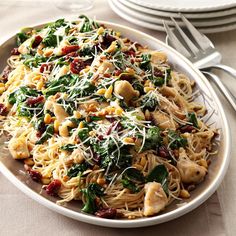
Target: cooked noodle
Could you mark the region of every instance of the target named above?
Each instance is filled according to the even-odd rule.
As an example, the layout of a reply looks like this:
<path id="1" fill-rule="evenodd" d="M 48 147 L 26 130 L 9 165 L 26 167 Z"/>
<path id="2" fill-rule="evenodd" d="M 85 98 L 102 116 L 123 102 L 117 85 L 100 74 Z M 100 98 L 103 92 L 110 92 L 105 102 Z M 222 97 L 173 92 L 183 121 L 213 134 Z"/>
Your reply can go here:
<path id="1" fill-rule="evenodd" d="M 155 215 L 176 199 L 182 199 L 190 196 L 187 190 L 189 185 L 196 185 L 202 181 L 207 173 L 209 157 L 213 154 L 212 149 L 213 138 L 216 132 L 200 119 L 206 114 L 205 106 L 194 101 L 195 96 L 200 92 L 194 89 L 194 82 L 181 73 L 171 70 L 165 53 L 151 50 L 120 36 L 120 33 L 106 27 L 82 16 L 82 21 L 76 22 L 58 21 L 38 31 L 32 30 L 22 34 L 26 37 L 21 41 L 17 50 L 7 61 L 11 71 L 4 71 L 2 75 L 0 106 L 3 130 L 9 134 L 11 138 L 7 144 L 13 158 L 24 160 L 28 173 L 42 183 L 49 195 L 59 195 L 58 205 L 75 200 L 82 200 L 85 205 L 83 211 L 101 216 L 100 212 L 112 208 L 116 209 L 116 215 L 126 218 L 134 218 Z M 107 215 L 111 218 L 115 216 Z"/>

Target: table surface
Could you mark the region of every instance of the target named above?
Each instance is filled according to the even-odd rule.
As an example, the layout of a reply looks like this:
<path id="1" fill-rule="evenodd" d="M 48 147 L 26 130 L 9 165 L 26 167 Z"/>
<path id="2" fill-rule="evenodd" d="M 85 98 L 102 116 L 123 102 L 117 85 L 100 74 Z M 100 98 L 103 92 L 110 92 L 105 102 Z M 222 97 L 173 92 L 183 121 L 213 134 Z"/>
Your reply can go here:
<path id="1" fill-rule="evenodd" d="M 86 235 L 140 235 L 144 232 L 153 235 L 158 233 L 169 235 L 228 235 L 233 236 L 236 232 L 235 218 L 236 214 L 236 170 L 236 150 L 232 147 L 230 165 L 227 173 L 217 192 L 221 206 L 221 210 L 219 207 L 217 195 L 215 195 L 206 203 L 197 209 L 183 217 L 177 220 L 157 226 L 150 227 L 142 229 L 113 229 L 98 227 L 75 221 L 60 215 L 49 210 L 35 202 L 26 196 L 16 188 L 0 173 L 0 229 L 0 235 L 41 235 L 43 232 L 46 235 Z M 44 22 L 51 21 L 60 17 L 68 17 L 80 15 L 80 13 L 76 14 L 59 10 L 54 6 L 53 1 L 49 1 L 41 0 L 37 1 L 25 0 L 0 0 L 0 25 L 1 33 L 0 38 L 1 42 L 10 35 L 15 33 L 21 28 L 25 26 L 33 25 Z M 119 17 L 109 8 L 108 3 L 104 0 L 95 0 L 95 6 L 90 10 L 85 12 L 88 16 L 103 20 L 111 21 L 133 27 L 149 34 L 163 41 L 166 35 L 162 32 L 153 31 L 132 24 Z M 208 35 L 218 50 L 222 53 L 223 59 L 223 63 L 236 68 L 236 31 L 227 32 Z M 232 144 L 234 144 L 236 137 L 235 112 L 223 97 L 222 95 L 218 93 L 223 105 L 228 118 L 232 135 Z M 228 76 L 223 72 L 219 71 L 215 71 L 230 88 L 235 95 L 236 93 L 236 88 L 234 79 Z M 202 213 L 208 217 L 207 222 L 203 222 Z M 209 225 L 213 224 L 212 219 L 214 219 L 214 227 L 210 229 Z M 192 227 L 185 227 L 185 222 Z"/>

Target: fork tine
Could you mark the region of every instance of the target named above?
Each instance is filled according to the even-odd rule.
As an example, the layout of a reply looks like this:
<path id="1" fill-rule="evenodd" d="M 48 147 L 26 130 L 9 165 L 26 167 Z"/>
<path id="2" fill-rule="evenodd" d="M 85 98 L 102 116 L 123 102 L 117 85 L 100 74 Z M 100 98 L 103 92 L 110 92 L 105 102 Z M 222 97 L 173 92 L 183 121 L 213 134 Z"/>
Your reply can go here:
<path id="1" fill-rule="evenodd" d="M 181 13 L 179 13 L 180 16 L 185 25 L 192 35 L 195 41 L 198 43 L 202 50 L 205 50 L 212 46 L 211 45 L 208 39 L 201 34 Z"/>
<path id="2" fill-rule="evenodd" d="M 178 24 L 172 16 L 171 19 L 175 26 L 178 31 L 182 37 L 184 41 L 195 56 L 199 53 L 199 49 L 195 46 L 189 38 L 179 26 Z"/>
<path id="3" fill-rule="evenodd" d="M 184 46 L 175 35 L 166 23 L 167 22 L 163 21 L 163 24 L 166 32 L 173 47 L 176 49 L 185 56 L 187 57 L 191 57 L 191 55 Z"/>

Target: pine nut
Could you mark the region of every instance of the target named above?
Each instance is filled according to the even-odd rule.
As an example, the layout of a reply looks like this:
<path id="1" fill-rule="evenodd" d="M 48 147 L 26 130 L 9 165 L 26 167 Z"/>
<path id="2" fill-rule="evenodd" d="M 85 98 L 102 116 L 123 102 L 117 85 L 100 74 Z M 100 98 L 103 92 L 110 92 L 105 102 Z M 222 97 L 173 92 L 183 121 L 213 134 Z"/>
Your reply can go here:
<path id="1" fill-rule="evenodd" d="M 199 165 L 205 167 L 207 170 L 208 166 L 207 161 L 204 159 L 200 159 L 198 162 Z"/>
<path id="2" fill-rule="evenodd" d="M 42 89 L 44 85 L 45 84 L 41 81 L 39 81 L 36 86 L 37 90 L 42 90 Z"/>
<path id="3" fill-rule="evenodd" d="M 34 162 L 32 158 L 28 158 L 24 160 L 24 163 L 30 166 L 34 165 Z"/>
<path id="4" fill-rule="evenodd" d="M 81 121 L 79 124 L 79 128 L 81 129 L 84 128 L 84 123 Z"/>
<path id="5" fill-rule="evenodd" d="M 51 115 L 47 113 L 44 117 L 44 122 L 45 124 L 49 124 L 50 123 L 52 118 L 51 119 Z"/>
<path id="6" fill-rule="evenodd" d="M 99 35 L 103 34 L 104 30 L 103 26 L 102 28 L 101 26 L 97 31 L 98 36 Z"/>
<path id="7" fill-rule="evenodd" d="M 150 91 L 156 90 L 154 88 L 150 87 L 144 87 L 144 92 L 147 93 Z"/>
<path id="8" fill-rule="evenodd" d="M 2 86 L 0 89 L 0 94 L 2 94 L 5 90 L 4 86 L 3 88 Z"/>
<path id="9" fill-rule="evenodd" d="M 54 123 L 54 131 L 57 132 L 59 131 L 59 128 L 60 124 L 58 120 L 55 120 Z"/>
<path id="10" fill-rule="evenodd" d="M 106 182 L 105 178 L 98 178 L 97 180 L 97 184 L 101 185 L 102 187 Z"/>
<path id="11" fill-rule="evenodd" d="M 136 74 L 135 73 L 134 69 L 127 67 L 126 69 L 126 73 L 127 72 L 132 75 Z"/>
<path id="12" fill-rule="evenodd" d="M 115 110 L 115 114 L 119 116 L 121 116 L 123 112 L 123 109 L 122 108 L 118 108 Z"/>
<path id="13" fill-rule="evenodd" d="M 130 144 L 134 144 L 135 143 L 133 138 L 129 137 L 127 137 L 123 139 L 123 142 Z"/>
<path id="14" fill-rule="evenodd" d="M 96 93 L 99 95 L 104 95 L 106 91 L 106 89 L 102 88 L 103 89 L 99 89 Z"/>
<path id="15" fill-rule="evenodd" d="M 81 113 L 78 111 L 74 111 L 73 114 L 76 119 L 80 119 L 81 117 Z"/>
<path id="16" fill-rule="evenodd" d="M 178 195 L 182 198 L 189 198 L 190 196 L 190 194 L 187 190 L 183 189 L 181 190 L 180 191 L 180 195 Z"/>
<path id="17" fill-rule="evenodd" d="M 110 99 L 112 97 L 113 87 L 111 84 L 108 89 L 106 91 L 104 95 L 106 99 Z"/>

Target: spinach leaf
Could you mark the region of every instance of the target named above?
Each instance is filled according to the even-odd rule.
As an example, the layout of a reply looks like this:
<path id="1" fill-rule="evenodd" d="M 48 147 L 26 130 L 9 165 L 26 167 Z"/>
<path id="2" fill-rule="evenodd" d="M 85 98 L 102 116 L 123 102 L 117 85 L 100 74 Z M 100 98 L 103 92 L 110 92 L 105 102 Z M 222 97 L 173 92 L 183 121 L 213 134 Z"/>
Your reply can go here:
<path id="1" fill-rule="evenodd" d="M 86 56 L 90 57 L 94 57 L 95 51 L 95 46 L 90 47 L 92 46 L 86 46 L 82 48 L 79 50 L 79 55 L 85 57 Z"/>
<path id="2" fill-rule="evenodd" d="M 41 144 L 42 144 L 46 141 L 53 136 L 54 132 L 54 126 L 55 125 L 51 124 L 47 126 L 46 130 L 42 135 L 40 139 L 36 142 L 36 145 Z"/>
<path id="3" fill-rule="evenodd" d="M 47 96 L 54 95 L 58 92 L 64 92 L 68 93 L 68 101 L 73 100 L 77 97 L 89 96 L 90 95 L 95 91 L 96 87 L 96 86 L 87 81 L 84 83 L 82 88 L 79 86 L 73 86 L 79 82 L 81 78 L 77 75 L 73 74 L 74 75 L 65 75 L 55 80 L 51 81 L 47 84 L 47 88 L 42 92 Z M 72 89 L 71 91 L 71 87 L 75 87 Z"/>
<path id="4" fill-rule="evenodd" d="M 123 100 L 119 100 L 119 104 L 123 109 L 127 111 L 132 110 L 132 108 L 128 106 L 126 102 Z"/>
<path id="5" fill-rule="evenodd" d="M 128 188 L 128 189 L 132 191 L 130 192 L 136 193 L 140 191 L 140 188 L 139 187 L 135 185 L 136 184 L 131 181 L 125 178 L 123 178 L 122 177 L 121 182 L 124 188 Z"/>
<path id="6" fill-rule="evenodd" d="M 153 181 L 157 182 L 161 184 L 164 191 L 168 194 L 168 177 L 169 175 L 167 170 L 165 166 L 166 165 L 160 164 L 153 168 L 146 178 L 146 182 L 153 182 Z"/>
<path id="7" fill-rule="evenodd" d="M 198 123 L 197 118 L 195 114 L 196 113 L 188 113 L 187 117 L 189 122 L 192 123 L 193 126 L 197 128 L 198 128 Z"/>
<path id="8" fill-rule="evenodd" d="M 41 130 L 45 131 L 46 130 L 46 126 L 44 122 L 44 116 L 40 117 L 32 124 L 34 124 L 34 128 L 38 131 L 43 131 Z"/>
<path id="9" fill-rule="evenodd" d="M 104 119 L 102 117 L 94 116 L 89 116 L 90 120 L 93 121 L 98 121 Z"/>
<path id="10" fill-rule="evenodd" d="M 124 178 L 134 182 L 143 183 L 145 180 L 144 175 L 138 170 L 134 168 L 129 168 L 123 173 L 122 177 L 124 177 Z"/>
<path id="11" fill-rule="evenodd" d="M 84 128 L 78 131 L 78 136 L 83 143 L 89 136 L 89 130 L 90 132 L 89 128 Z"/>
<path id="12" fill-rule="evenodd" d="M 23 117 L 31 117 L 32 115 L 33 114 L 29 111 L 31 110 L 26 109 L 28 108 L 24 106 L 24 103 L 22 103 L 18 105 L 17 110 L 17 115 Z"/>
<path id="13" fill-rule="evenodd" d="M 82 209 L 83 212 L 90 213 L 95 213 L 98 208 L 98 207 L 95 201 L 96 197 L 100 197 L 104 195 L 104 189 L 99 185 L 95 183 L 90 183 L 87 188 L 82 189 L 81 191 L 83 194 L 85 198 L 85 202 L 86 201 Z"/>
<path id="14" fill-rule="evenodd" d="M 30 55 L 26 54 L 28 55 L 22 55 L 22 59 L 24 59 L 23 64 L 31 68 L 35 68 L 39 66 L 42 63 L 47 61 L 47 58 L 46 57 L 35 55 L 37 56 Z"/>
<path id="15" fill-rule="evenodd" d="M 132 86 L 134 89 L 139 91 L 140 95 L 143 95 L 144 93 L 144 87 L 141 82 L 140 82 L 136 80 L 135 80 L 133 84 L 132 85 Z"/>
<path id="16" fill-rule="evenodd" d="M 49 24 L 50 25 L 46 26 L 52 29 L 56 29 L 63 26 L 67 26 L 66 25 L 65 19 L 61 18 L 63 19 L 59 19 L 54 22 Z"/>
<path id="17" fill-rule="evenodd" d="M 123 169 L 128 167 L 131 166 L 132 161 L 131 156 L 129 152 L 129 147 L 127 146 L 120 147 L 118 151 L 116 144 L 112 139 L 110 139 L 108 144 L 106 145 L 102 144 L 102 142 L 99 143 L 101 144 L 96 145 L 96 148 L 94 147 L 95 152 L 100 155 L 101 159 L 102 166 L 103 168 L 107 168 L 109 165 L 109 170 L 112 171 L 119 169 Z M 98 146 L 101 145 L 100 147 Z"/>
<path id="18" fill-rule="evenodd" d="M 72 98 L 78 97 L 82 97 L 91 95 L 95 90 L 96 88 L 97 87 L 88 81 L 87 80 L 84 84 L 82 89 L 78 87 L 77 87 L 72 90 L 71 91 L 69 95 L 69 97 L 74 97 Z"/>
<path id="19" fill-rule="evenodd" d="M 146 71 L 150 71 L 151 69 L 150 63 L 151 61 L 151 55 L 149 54 L 142 54 L 141 56 L 142 60 L 140 64 L 140 68 Z"/>
<path id="20" fill-rule="evenodd" d="M 77 147 L 73 144 L 67 144 L 62 146 L 61 145 L 60 149 L 65 151 L 72 152 L 73 152 L 73 150 Z"/>
<path id="21" fill-rule="evenodd" d="M 9 94 L 8 99 L 8 101 L 12 106 L 15 102 L 16 104 L 16 101 L 15 92 L 11 92 L 13 93 Z"/>
<path id="22" fill-rule="evenodd" d="M 129 148 L 131 147 L 124 146 L 120 148 L 120 155 L 118 159 L 118 151 L 113 152 L 112 155 L 113 156 L 112 163 L 112 168 L 115 169 L 123 169 L 128 167 L 131 166 L 132 162 L 132 156 L 129 151 Z"/>
<path id="23" fill-rule="evenodd" d="M 140 183 L 144 183 L 145 179 L 142 173 L 138 170 L 134 168 L 129 168 L 123 173 L 122 177 L 121 182 L 124 188 L 128 188 L 129 189 L 134 193 L 139 192 L 140 190 L 140 188 L 135 184 Z"/>
<path id="24" fill-rule="evenodd" d="M 177 149 L 181 147 L 185 147 L 188 143 L 186 138 L 181 137 L 178 133 L 172 130 L 171 129 L 168 133 L 168 135 L 170 143 L 170 148 L 173 149 Z"/>
<path id="25" fill-rule="evenodd" d="M 65 87 L 69 85 L 70 81 L 70 76 L 66 75 L 63 76 L 55 80 L 51 81 L 47 84 L 47 88 L 42 92 L 47 96 L 54 95 L 58 92 L 66 92 L 66 88 Z"/>
<path id="26" fill-rule="evenodd" d="M 114 140 L 110 139 L 106 139 L 99 141 L 91 139 L 90 144 L 92 147 L 93 151 L 101 160 L 101 167 L 106 169 L 109 165 L 109 172 L 121 169 L 124 169 L 130 166 L 131 166 L 132 161 L 131 156 L 129 152 L 130 147 L 127 145 L 123 146 L 122 147 L 120 142 L 119 144 L 119 141 L 114 142 Z M 117 146 L 118 144 L 119 148 Z"/>
<path id="27" fill-rule="evenodd" d="M 126 66 L 125 67 L 126 63 L 125 65 L 126 58 L 125 60 L 125 54 L 120 50 L 119 50 L 121 46 L 122 45 L 118 44 L 117 40 L 116 42 L 116 46 L 117 45 L 115 53 L 112 57 L 113 57 L 114 61 L 114 63 L 113 61 L 115 67 L 120 69 L 123 70 L 124 70 Z M 110 56 L 109 53 L 108 56 Z"/>
<path id="28" fill-rule="evenodd" d="M 89 165 L 85 162 L 81 164 L 76 164 L 72 166 L 72 167 L 68 169 L 67 176 L 71 177 L 69 178 L 75 177 L 81 174 L 86 170 L 88 169 Z"/>
<path id="29" fill-rule="evenodd" d="M 150 128 L 149 128 L 146 134 L 146 137 L 143 149 L 142 151 L 146 150 L 150 150 L 151 149 L 156 150 L 159 145 L 161 145 L 162 141 L 162 138 L 160 134 L 160 129 L 157 127 L 152 127 Z"/>
<path id="30" fill-rule="evenodd" d="M 44 43 L 46 47 L 56 47 L 57 45 L 57 37 L 59 37 L 58 38 L 59 43 L 62 39 L 62 36 L 56 36 L 57 35 L 52 34 L 48 34 L 43 40 L 42 42 Z"/>
<path id="31" fill-rule="evenodd" d="M 154 68 L 154 70 L 151 77 L 150 75 L 149 78 L 155 86 L 162 86 L 165 82 L 166 79 L 166 84 L 171 78 L 171 69 L 169 68 L 165 70 L 165 73 L 161 71 L 156 68 Z M 158 72 L 155 71 L 157 70 Z"/>
<path id="32" fill-rule="evenodd" d="M 63 27 L 61 26 L 66 26 L 66 23 L 64 19 L 60 19 L 54 22 L 49 24 L 47 27 L 50 29 L 47 35 L 43 40 L 42 43 L 44 43 L 46 47 L 56 47 L 57 45 L 57 41 L 61 41 L 63 37 L 61 36 L 57 36 L 54 34 L 58 28 Z"/>
<path id="33" fill-rule="evenodd" d="M 18 104 L 22 102 L 26 101 L 27 98 L 32 97 L 36 97 L 41 93 L 38 91 L 25 86 L 23 86 L 21 87 L 15 91 L 10 94 L 8 98 L 8 102 L 13 105 L 14 103 L 18 103 Z"/>
<path id="34" fill-rule="evenodd" d="M 82 19 L 83 19 L 83 24 L 80 29 L 80 32 L 85 33 L 83 32 L 88 32 L 100 27 L 100 25 L 96 22 L 92 20 L 90 20 L 87 16 L 83 15 L 80 15 L 79 18 Z"/>
<path id="35" fill-rule="evenodd" d="M 77 118 L 72 117 L 68 119 L 70 120 L 70 121 L 74 123 L 74 124 L 78 126 L 82 120 L 83 121 L 84 121 L 85 123 L 84 118 L 77 119 Z"/>
<path id="36" fill-rule="evenodd" d="M 17 46 L 19 46 L 30 37 L 24 32 L 19 32 L 21 33 L 17 33 L 16 36 L 16 40 Z"/>
<path id="37" fill-rule="evenodd" d="M 141 101 L 141 105 L 143 109 L 144 110 L 148 109 L 150 111 L 154 111 L 157 105 L 158 105 L 158 101 L 156 97 L 154 96 L 149 95 L 148 97 L 147 95 L 143 97 Z"/>
<path id="38" fill-rule="evenodd" d="M 161 86 L 165 83 L 165 79 L 162 77 L 150 77 L 151 80 L 155 86 Z"/>
<path id="39" fill-rule="evenodd" d="M 75 101 L 74 100 L 66 99 L 59 99 L 58 98 L 57 103 L 62 105 L 66 112 L 71 116 L 73 115 L 73 113 L 76 109 Z"/>
<path id="40" fill-rule="evenodd" d="M 16 103 L 17 105 L 17 114 L 18 116 L 31 117 L 36 114 L 36 115 L 42 111 L 43 107 L 43 103 L 40 103 L 32 105 L 29 109 L 29 107 L 26 102 L 27 99 L 32 97 L 34 98 L 41 94 L 39 91 L 32 89 L 26 86 L 23 86 L 18 89 L 10 94 L 9 94 L 8 98 L 8 102 L 12 105 Z"/>

